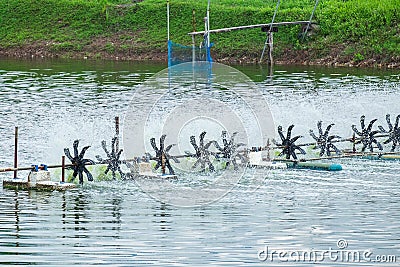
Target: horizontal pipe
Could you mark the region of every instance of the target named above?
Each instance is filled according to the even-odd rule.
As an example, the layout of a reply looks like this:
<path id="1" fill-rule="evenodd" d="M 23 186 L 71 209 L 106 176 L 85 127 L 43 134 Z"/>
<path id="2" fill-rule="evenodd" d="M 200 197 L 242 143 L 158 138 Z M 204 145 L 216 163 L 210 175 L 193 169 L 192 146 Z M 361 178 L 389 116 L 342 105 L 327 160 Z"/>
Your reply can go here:
<path id="1" fill-rule="evenodd" d="M 31 166 L 29 167 L 24 167 L 12 168 L 14 167 L 8 168 L 0 168 L 0 173 L 3 172 L 16 171 L 33 170 L 33 167 Z M 60 165 L 48 165 L 47 168 L 60 168 L 63 166 L 59 164 Z M 65 167 L 70 167 L 74 166 L 74 164 L 66 164 Z"/>
<path id="2" fill-rule="evenodd" d="M 349 152 L 345 151 L 343 154 L 339 155 L 324 157 L 319 157 L 303 159 L 291 159 L 277 158 L 273 158 L 272 161 L 291 162 L 301 162 L 321 160 L 336 159 L 356 157 L 363 156 L 372 156 L 395 155 L 400 155 L 400 152 Z M 30 167 L 6 168 L 0 168 L 0 173 L 3 172 L 17 171 L 32 170 L 33 168 L 31 165 Z M 188 154 L 186 155 L 179 155 L 173 157 L 178 158 L 194 157 L 194 154 Z M 102 162 L 91 164 L 93 163 L 88 163 L 85 165 L 101 165 L 108 164 L 107 160 Z M 47 168 L 61 168 L 63 167 L 62 163 L 57 165 L 48 165 Z M 131 159 L 121 160 L 121 162 L 133 162 L 137 160 L 137 158 L 133 158 Z M 65 164 L 65 168 L 72 167 L 75 165 L 73 164 Z M 157 157 L 151 157 L 150 160 L 157 160 Z M 221 152 L 216 154 L 222 154 Z"/>
<path id="3" fill-rule="evenodd" d="M 400 153 L 398 152 L 381 152 L 383 153 L 375 152 L 354 152 L 356 153 L 350 152 L 344 152 L 344 154 L 340 155 L 331 156 L 323 157 L 319 157 L 303 159 L 296 159 L 298 160 L 292 159 L 281 159 L 277 158 L 273 159 L 273 161 L 292 162 L 304 162 L 308 161 L 325 160 L 335 159 L 348 158 L 364 156 L 374 156 L 393 155 L 397 155 Z"/>
<path id="4" fill-rule="evenodd" d="M 362 138 L 358 137 L 355 138 L 351 137 L 350 138 L 340 139 L 338 139 L 330 141 L 331 143 L 350 142 L 354 143 L 353 142 L 362 140 Z M 312 142 L 300 144 L 296 144 L 296 145 L 301 147 L 304 146 L 308 146 L 321 144 L 324 142 L 320 142 L 314 141 L 316 142 Z M 284 146 L 266 146 L 261 150 L 271 149 L 281 149 L 286 147 Z M 383 134 L 382 135 L 378 135 L 374 136 L 377 138 L 386 137 L 390 136 L 387 134 Z"/>
<path id="5" fill-rule="evenodd" d="M 232 31 L 249 29 L 266 27 L 277 26 L 296 25 L 301 24 L 305 25 L 309 23 L 309 21 L 295 21 L 291 22 L 282 22 L 263 24 L 258 24 L 241 26 L 224 28 L 211 30 L 205 31 L 193 32 L 187 33 L 190 35 L 204 35 L 205 33 L 209 34 L 210 33 L 216 33 L 227 32 Z"/>

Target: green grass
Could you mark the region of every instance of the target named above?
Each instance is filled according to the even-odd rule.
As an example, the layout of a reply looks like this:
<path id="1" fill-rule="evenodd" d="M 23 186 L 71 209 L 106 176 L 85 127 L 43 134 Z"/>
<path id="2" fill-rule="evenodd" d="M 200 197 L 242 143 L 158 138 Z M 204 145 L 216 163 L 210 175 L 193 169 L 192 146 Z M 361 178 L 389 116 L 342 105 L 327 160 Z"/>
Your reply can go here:
<path id="1" fill-rule="evenodd" d="M 166 0 L 147 0 L 137 3 L 131 0 L 9 0 L 0 2 L 0 48 L 16 47 L 38 43 L 46 43 L 53 52 L 67 52 L 82 51 L 97 38 L 105 38 L 118 37 L 118 43 L 106 41 L 102 50 L 110 53 L 136 50 L 137 52 L 166 51 Z M 298 37 L 300 26 L 281 27 L 274 37 L 276 55 L 281 55 L 286 49 L 297 50 L 313 50 L 318 57 L 328 54 L 332 48 L 345 46 L 343 56 L 351 56 L 358 60 L 371 57 L 387 58 L 400 56 L 400 6 L 397 0 L 322 0 L 317 8 L 314 20 L 320 25 L 319 32 L 302 42 Z M 277 0 L 211 0 L 211 28 L 218 28 L 271 22 Z M 171 39 L 181 44 L 191 44 L 191 38 L 186 34 L 193 30 L 192 10 L 195 10 L 196 29 L 203 31 L 207 0 L 171 0 Z M 212 34 L 212 40 L 215 44 L 214 53 L 223 56 L 258 56 L 265 40 L 265 35 L 259 29 Z M 314 0 L 283 0 L 275 21 L 308 20 L 314 5 Z"/>

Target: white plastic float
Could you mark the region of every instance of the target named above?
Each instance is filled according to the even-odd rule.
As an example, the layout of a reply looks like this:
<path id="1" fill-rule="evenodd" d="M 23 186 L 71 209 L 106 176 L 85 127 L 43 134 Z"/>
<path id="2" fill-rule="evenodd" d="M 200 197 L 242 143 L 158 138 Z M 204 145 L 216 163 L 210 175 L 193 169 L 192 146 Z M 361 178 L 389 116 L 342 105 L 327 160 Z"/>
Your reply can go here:
<path id="1" fill-rule="evenodd" d="M 259 151 L 257 152 L 251 152 L 248 154 L 249 158 L 249 164 L 251 167 L 255 167 L 271 169 L 287 169 L 287 164 L 280 162 L 273 161 L 269 160 L 267 156 L 265 151 Z"/>
<path id="2" fill-rule="evenodd" d="M 154 173 L 150 162 L 141 162 L 139 163 L 135 163 L 136 165 L 132 171 L 133 173 L 133 179 L 141 178 L 148 179 L 152 179 L 156 178 L 161 179 L 177 179 L 177 175 Z"/>

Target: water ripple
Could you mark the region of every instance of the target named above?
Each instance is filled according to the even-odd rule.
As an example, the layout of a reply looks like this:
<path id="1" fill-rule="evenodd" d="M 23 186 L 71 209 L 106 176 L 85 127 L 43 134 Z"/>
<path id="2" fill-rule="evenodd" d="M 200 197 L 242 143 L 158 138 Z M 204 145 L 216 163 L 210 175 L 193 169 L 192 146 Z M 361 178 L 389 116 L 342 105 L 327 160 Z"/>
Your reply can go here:
<path id="1" fill-rule="evenodd" d="M 277 250 L 335 249 L 338 239 L 347 240 L 349 249 L 360 250 L 372 250 L 374 255 L 400 255 L 400 186 L 399 180 L 400 162 L 348 159 L 337 161 L 344 166 L 343 172 L 334 172 L 291 170 L 275 170 L 268 173 L 263 184 L 256 191 L 246 176 L 232 191 L 219 201 L 208 206 L 189 209 L 183 209 L 155 202 L 131 182 L 98 182 L 65 192 L 31 192 L 0 189 L 0 265 L 59 265 L 160 266 L 208 265 L 215 266 L 261 266 L 278 264 L 274 262 L 261 262 L 256 253 L 265 246 Z M 92 145 L 91 157 L 102 152 L 98 140 L 108 139 L 114 132 L 112 123 L 114 116 L 124 114 L 133 94 L 134 86 L 162 68 L 143 65 L 63 62 L 57 63 L 15 63 L 12 65 L 0 65 L 0 132 L 2 137 L 0 161 L 1 165 L 12 165 L 13 125 L 20 125 L 20 165 L 47 162 L 55 163 L 59 161 L 64 147 L 70 147 L 75 137 Z M 276 121 L 283 125 L 296 123 L 295 133 L 308 132 L 318 120 L 337 122 L 337 133 L 351 134 L 350 124 L 358 124 L 360 114 L 382 119 L 386 113 L 400 114 L 398 103 L 400 89 L 398 75 L 349 75 L 334 69 L 324 73 L 317 70 L 276 71 L 274 78 L 259 83 L 271 105 Z M 199 180 L 189 176 L 186 181 L 177 181 L 188 186 L 203 186 L 210 178 Z M 310 266 L 304 262 L 278 262 L 280 266 Z M 323 266 L 344 266 L 346 262 L 334 262 L 326 260 Z M 356 266 L 375 266 L 366 261 Z"/>

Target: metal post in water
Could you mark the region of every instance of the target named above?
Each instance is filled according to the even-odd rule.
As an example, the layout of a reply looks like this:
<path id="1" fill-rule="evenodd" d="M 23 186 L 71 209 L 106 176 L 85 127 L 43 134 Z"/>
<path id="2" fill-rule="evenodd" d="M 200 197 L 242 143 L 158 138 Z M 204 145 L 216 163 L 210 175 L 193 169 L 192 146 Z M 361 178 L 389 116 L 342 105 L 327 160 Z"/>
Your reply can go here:
<path id="1" fill-rule="evenodd" d="M 116 140 L 115 147 L 116 145 L 116 153 L 118 153 L 119 149 L 119 118 L 117 115 L 115 118 L 115 134 L 117 139 Z"/>
<path id="2" fill-rule="evenodd" d="M 161 164 L 162 174 L 165 175 L 166 173 L 166 160 L 165 153 L 162 153 L 161 158 Z"/>
<path id="3" fill-rule="evenodd" d="M 65 157 L 63 154 L 62 159 L 62 167 L 61 178 L 61 182 L 64 183 L 65 181 Z"/>
<path id="4" fill-rule="evenodd" d="M 269 53 L 269 62 L 271 69 L 273 65 L 273 31 L 272 31 L 270 32 L 269 33 L 268 39 Z"/>
<path id="5" fill-rule="evenodd" d="M 267 161 L 271 161 L 270 154 L 270 147 L 271 143 L 270 145 L 270 140 L 268 137 L 267 142 L 267 147 L 266 145 L 267 154 Z"/>
<path id="6" fill-rule="evenodd" d="M 192 63 L 195 63 L 196 59 L 196 52 L 195 41 L 195 37 L 196 36 L 192 35 Z M 194 74 L 194 71 L 193 72 Z"/>
<path id="7" fill-rule="evenodd" d="M 15 127 L 15 137 L 14 142 L 15 140 L 14 149 L 15 147 L 14 154 L 14 168 L 17 169 L 18 167 L 18 127 Z M 18 178 L 17 177 L 17 170 L 14 170 L 14 179 Z"/>

